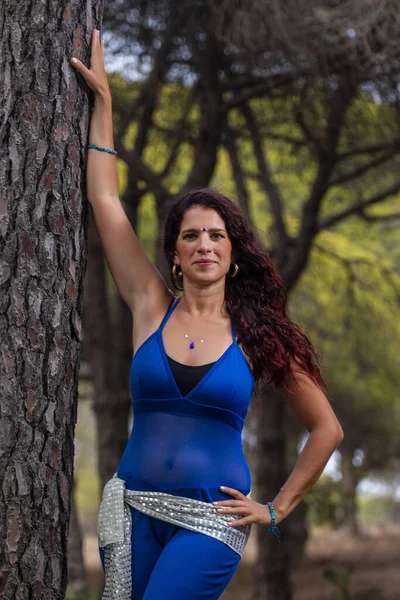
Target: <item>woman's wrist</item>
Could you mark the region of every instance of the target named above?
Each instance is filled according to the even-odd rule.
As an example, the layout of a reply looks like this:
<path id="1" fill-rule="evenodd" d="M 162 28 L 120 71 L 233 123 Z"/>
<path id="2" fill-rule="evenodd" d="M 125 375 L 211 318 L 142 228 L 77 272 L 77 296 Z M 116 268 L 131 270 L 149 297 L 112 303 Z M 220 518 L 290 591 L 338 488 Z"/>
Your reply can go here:
<path id="1" fill-rule="evenodd" d="M 275 514 L 276 522 L 279 523 L 285 519 L 287 515 L 287 512 L 275 504 L 275 502 L 273 502 L 275 509 Z"/>
<path id="2" fill-rule="evenodd" d="M 266 505 L 268 507 L 270 514 L 270 522 L 267 529 L 268 532 L 274 534 L 277 538 L 279 542 L 281 535 L 281 533 L 277 525 L 279 521 L 278 520 L 276 512 L 276 508 L 274 504 L 271 502 L 267 502 Z"/>
<path id="3" fill-rule="evenodd" d="M 95 96 L 95 105 L 107 105 L 111 106 L 112 104 L 112 98 L 110 90 L 108 88 L 100 91 L 96 91 Z"/>
<path id="4" fill-rule="evenodd" d="M 112 119 L 112 112 L 111 95 L 97 95 L 96 93 L 95 98 L 94 108 L 91 115 L 89 137 L 89 143 L 92 144 L 113 149 L 114 145 Z"/>
<path id="5" fill-rule="evenodd" d="M 285 509 L 285 508 L 281 503 L 277 504 L 273 499 L 271 503 L 272 504 L 274 508 L 275 518 L 277 523 L 279 523 L 285 519 L 288 515 L 290 511 Z M 265 505 L 268 507 L 268 504 Z"/>

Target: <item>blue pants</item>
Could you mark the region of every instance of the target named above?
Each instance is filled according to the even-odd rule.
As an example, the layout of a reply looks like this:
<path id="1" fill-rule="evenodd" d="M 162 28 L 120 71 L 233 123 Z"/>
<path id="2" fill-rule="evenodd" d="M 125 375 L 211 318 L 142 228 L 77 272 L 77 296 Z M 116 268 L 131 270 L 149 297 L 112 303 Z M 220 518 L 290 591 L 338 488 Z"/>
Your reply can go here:
<path id="1" fill-rule="evenodd" d="M 203 534 L 185 529 L 146 515 L 130 507 L 132 516 L 132 600 L 217 600 L 221 595 L 234 575 L 240 559 L 239 555 L 222 542 Z"/>

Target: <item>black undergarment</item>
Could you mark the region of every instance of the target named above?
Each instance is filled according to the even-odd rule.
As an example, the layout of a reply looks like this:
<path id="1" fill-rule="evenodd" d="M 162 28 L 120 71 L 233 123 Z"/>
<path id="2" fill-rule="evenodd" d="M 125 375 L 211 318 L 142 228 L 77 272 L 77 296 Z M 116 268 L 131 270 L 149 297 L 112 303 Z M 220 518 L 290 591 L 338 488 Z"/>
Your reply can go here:
<path id="1" fill-rule="evenodd" d="M 168 359 L 171 370 L 177 386 L 184 397 L 191 392 L 215 363 L 214 362 L 198 366 L 189 366 L 178 362 L 168 356 Z"/>

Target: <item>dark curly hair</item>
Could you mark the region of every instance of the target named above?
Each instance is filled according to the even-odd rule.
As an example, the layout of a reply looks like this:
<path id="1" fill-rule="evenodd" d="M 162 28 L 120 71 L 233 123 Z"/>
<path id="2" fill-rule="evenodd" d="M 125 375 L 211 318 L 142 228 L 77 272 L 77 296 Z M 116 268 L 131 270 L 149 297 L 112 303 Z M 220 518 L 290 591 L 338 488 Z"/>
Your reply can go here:
<path id="1" fill-rule="evenodd" d="M 214 209 L 224 221 L 232 246 L 232 253 L 239 268 L 236 278 L 226 277 L 225 300 L 227 309 L 236 330 L 239 342 L 250 359 L 256 383 L 264 383 L 280 390 L 282 386 L 289 391 L 287 384 L 288 378 L 293 371 L 290 360 L 295 359 L 299 366 L 322 390 L 326 391 L 326 385 L 321 375 L 319 365 L 319 357 L 307 336 L 301 328 L 291 321 L 286 311 L 287 297 L 283 284 L 267 252 L 259 242 L 247 217 L 230 199 L 212 189 L 202 188 L 189 191 L 173 205 L 166 219 L 164 238 L 164 253 L 172 269 L 177 239 L 184 214 L 187 210 L 195 206 Z"/>

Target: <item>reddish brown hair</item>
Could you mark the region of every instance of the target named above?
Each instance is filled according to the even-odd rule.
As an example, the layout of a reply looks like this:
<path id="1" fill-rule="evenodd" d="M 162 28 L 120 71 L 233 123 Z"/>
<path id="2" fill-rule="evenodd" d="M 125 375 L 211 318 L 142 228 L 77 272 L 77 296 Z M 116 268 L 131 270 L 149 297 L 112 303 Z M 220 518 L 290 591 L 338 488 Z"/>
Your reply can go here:
<path id="1" fill-rule="evenodd" d="M 184 213 L 195 205 L 214 209 L 224 221 L 232 246 L 232 254 L 239 268 L 236 278 L 226 277 L 225 301 L 227 309 L 235 328 L 239 342 L 250 359 L 254 376 L 256 382 L 271 385 L 276 388 L 287 387 L 288 376 L 293 372 L 290 362 L 291 358 L 295 358 L 302 371 L 306 372 L 319 387 L 325 391 L 326 386 L 320 372 L 318 355 L 307 336 L 300 327 L 291 321 L 286 311 L 287 297 L 282 281 L 274 267 L 268 253 L 260 244 L 247 217 L 231 200 L 216 191 L 206 188 L 192 190 L 187 193 L 174 204 L 167 217 L 165 225 L 164 248 L 167 259 L 172 269 L 176 243 Z"/>

